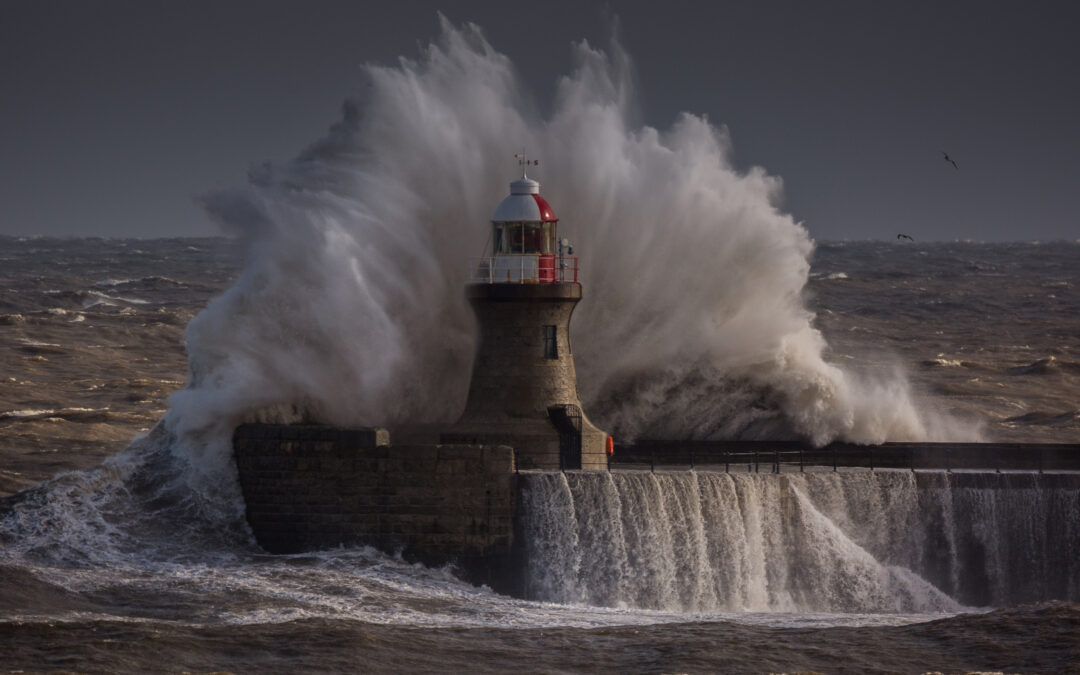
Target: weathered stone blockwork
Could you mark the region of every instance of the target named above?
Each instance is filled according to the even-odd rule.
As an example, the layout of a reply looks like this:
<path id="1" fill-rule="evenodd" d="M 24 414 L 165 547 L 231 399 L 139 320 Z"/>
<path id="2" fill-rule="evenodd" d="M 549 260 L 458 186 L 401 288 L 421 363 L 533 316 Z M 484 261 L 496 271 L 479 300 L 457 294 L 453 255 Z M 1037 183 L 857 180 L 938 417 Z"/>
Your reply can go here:
<path id="1" fill-rule="evenodd" d="M 512 547 L 515 503 L 513 449 L 505 446 L 433 445 L 390 446 L 387 431 L 292 425 L 242 425 L 234 434 L 233 444 L 249 522 L 260 545 L 271 553 L 292 553 L 340 546 L 369 545 L 429 564 L 456 563 L 470 580 L 506 587 Z"/>
<path id="2" fill-rule="evenodd" d="M 576 373 L 569 333 L 571 314 L 583 295 L 581 285 L 574 283 L 537 284 L 495 284 L 469 284 L 465 292 L 478 320 L 480 338 L 465 409 L 460 419 L 442 435 L 443 442 L 505 444 L 514 446 L 519 469 L 552 470 L 563 468 L 560 461 L 560 434 L 548 417 L 551 406 L 574 406 L 580 410 Z M 605 446 L 607 434 L 596 428 L 582 411 L 581 416 L 581 469 L 602 471 L 608 467 Z M 556 358 L 546 356 L 543 330 L 546 325 L 556 328 Z"/>

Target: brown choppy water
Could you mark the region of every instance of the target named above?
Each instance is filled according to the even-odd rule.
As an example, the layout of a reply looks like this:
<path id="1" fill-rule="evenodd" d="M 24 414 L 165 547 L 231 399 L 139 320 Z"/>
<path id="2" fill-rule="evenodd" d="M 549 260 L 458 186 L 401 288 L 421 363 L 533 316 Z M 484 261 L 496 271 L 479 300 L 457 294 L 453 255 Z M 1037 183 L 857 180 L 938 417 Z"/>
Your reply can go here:
<path id="1" fill-rule="evenodd" d="M 166 396 L 184 385 L 188 365 L 183 345 L 185 324 L 236 277 L 238 265 L 236 246 L 224 239 L 119 240 L 95 239 L 0 238 L 0 432 L 3 436 L 3 463 L 0 467 L 0 493 L 11 493 L 34 484 L 62 470 L 87 467 L 126 447 L 136 433 L 151 428 L 163 414 Z"/>
<path id="2" fill-rule="evenodd" d="M 0 495 L 13 495 L 0 502 L 0 657 L 6 670 L 107 672 L 186 671 L 475 671 L 819 672 L 1080 672 L 1080 607 L 1071 593 L 1080 580 L 1070 578 L 1024 589 L 1034 603 L 1007 607 L 1009 593 L 979 592 L 964 570 L 998 570 L 997 589 L 1038 566 L 1055 541 L 1071 547 L 1080 519 L 1076 493 L 1055 493 L 1052 511 L 1037 489 L 1024 497 L 1024 513 L 1008 514 L 1012 502 L 988 500 L 976 491 L 943 500 L 938 519 L 960 504 L 978 504 L 1002 524 L 1001 541 L 966 515 L 948 519 L 976 533 L 967 539 L 937 524 L 933 536 L 965 550 L 963 567 L 941 568 L 948 555 L 922 552 L 937 565 L 933 574 L 869 529 L 902 526 L 898 492 L 883 477 L 877 504 L 844 509 L 823 487 L 805 494 L 806 522 L 820 525 L 820 543 L 850 570 L 810 594 L 794 592 L 787 606 L 765 593 L 742 609 L 715 592 L 712 606 L 677 589 L 670 602 L 648 584 L 572 585 L 562 602 L 516 600 L 462 584 L 447 570 L 430 570 L 365 548 L 278 558 L 260 553 L 236 517 L 207 512 L 189 493 L 183 465 L 155 430 L 125 451 L 133 436 L 151 430 L 187 376 L 182 334 L 188 321 L 239 274 L 238 249 L 224 239 L 104 240 L 0 239 Z M 988 439 L 1080 442 L 1080 245 L 834 243 L 818 247 L 808 292 L 835 362 L 872 373 L 900 367 L 934 405 L 982 423 Z M 675 544 L 617 551 L 632 574 L 636 555 L 668 554 L 673 575 L 723 577 L 708 564 L 678 562 L 687 552 Z M 874 580 L 881 569 L 934 599 L 887 610 Z M 1002 561 L 997 567 L 976 565 L 992 540 Z M 1042 532 L 1038 550 L 1025 555 L 1024 529 Z M 845 583 L 868 584 L 865 605 Z M 586 556 L 607 556 L 605 548 L 586 541 Z M 754 582 L 774 591 L 781 585 L 767 575 Z M 772 556 L 769 575 L 783 574 L 785 565 Z M 840 493 L 866 491 L 841 479 Z M 822 605 L 827 597 L 844 597 L 849 604 Z M 754 548 L 747 520 L 740 535 Z M 1080 558 L 1080 551 L 1062 550 L 1065 561 Z M 725 542 L 702 535 L 708 547 Z"/>
<path id="3" fill-rule="evenodd" d="M 12 648 L 0 648 L 7 667 L 118 672 L 202 671 L 224 669 L 240 672 L 502 672 L 779 673 L 901 673 L 994 671 L 1012 673 L 1080 673 L 1080 648 L 1077 643 L 1080 613 L 1074 605 L 1050 603 L 899 626 L 875 627 L 778 627 L 751 625 L 733 620 L 580 629 L 559 627 L 526 630 L 502 628 L 438 628 L 374 625 L 355 622 L 315 619 L 276 624 L 222 627 L 179 625 L 163 622 L 83 621 L 69 626 L 46 622 L 0 625 L 0 632 Z"/>
<path id="4" fill-rule="evenodd" d="M 816 323 L 830 343 L 830 360 L 860 369 L 883 370 L 899 366 L 931 405 L 982 423 L 986 440 L 1017 442 L 1080 442 L 1080 243 L 1020 244 L 922 243 L 907 246 L 867 242 L 832 242 L 818 245 L 808 290 L 812 308 L 818 313 Z"/>

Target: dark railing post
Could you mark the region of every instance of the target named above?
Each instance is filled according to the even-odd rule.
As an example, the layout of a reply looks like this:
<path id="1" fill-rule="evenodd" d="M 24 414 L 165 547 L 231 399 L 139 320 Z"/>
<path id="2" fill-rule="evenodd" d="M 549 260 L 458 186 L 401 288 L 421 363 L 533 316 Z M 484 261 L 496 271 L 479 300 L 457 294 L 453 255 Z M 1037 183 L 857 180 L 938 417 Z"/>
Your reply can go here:
<path id="1" fill-rule="evenodd" d="M 774 473 L 780 474 L 780 459 L 779 450 L 775 450 L 774 461 Z"/>
<path id="2" fill-rule="evenodd" d="M 835 446 L 830 449 L 831 450 L 833 462 L 833 471 L 836 472 L 837 470 L 837 452 Z"/>
<path id="3" fill-rule="evenodd" d="M 724 461 L 725 465 L 725 473 L 730 473 L 730 457 L 726 448 L 723 452 Z"/>
<path id="4" fill-rule="evenodd" d="M 909 465 L 909 469 L 914 473 L 915 471 L 913 458 L 914 452 L 914 448 L 910 445 L 908 449 Z"/>
<path id="5" fill-rule="evenodd" d="M 650 471 L 655 473 L 655 449 L 650 449 Z"/>
<path id="6" fill-rule="evenodd" d="M 758 451 L 755 449 L 753 452 L 753 456 L 754 472 L 759 474 L 760 464 L 758 455 Z"/>
<path id="7" fill-rule="evenodd" d="M 871 472 L 875 471 L 874 470 L 873 453 L 873 446 L 867 446 L 868 452 L 869 467 Z"/>
<path id="8" fill-rule="evenodd" d="M 695 449 L 691 448 L 690 453 L 690 468 L 694 470 L 695 463 L 694 450 Z"/>
<path id="9" fill-rule="evenodd" d="M 804 451 L 800 446 L 799 453 L 799 459 L 800 473 L 804 473 Z"/>
<path id="10" fill-rule="evenodd" d="M 948 448 L 945 448 L 946 460 L 946 469 L 947 473 L 951 473 L 951 454 Z"/>
<path id="11" fill-rule="evenodd" d="M 1041 448 L 1037 450 L 1038 464 L 1038 473 L 1041 474 L 1043 473 L 1043 463 L 1042 450 Z"/>

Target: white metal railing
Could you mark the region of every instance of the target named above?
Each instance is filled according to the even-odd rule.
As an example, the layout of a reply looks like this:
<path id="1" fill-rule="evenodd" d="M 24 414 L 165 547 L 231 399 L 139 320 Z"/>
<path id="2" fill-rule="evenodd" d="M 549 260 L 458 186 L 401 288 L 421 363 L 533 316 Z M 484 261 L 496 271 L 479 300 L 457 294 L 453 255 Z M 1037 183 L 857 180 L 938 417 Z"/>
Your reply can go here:
<path id="1" fill-rule="evenodd" d="M 560 256 L 545 254 L 515 254 L 469 259 L 468 283 L 578 283 L 578 260 L 576 256 Z"/>

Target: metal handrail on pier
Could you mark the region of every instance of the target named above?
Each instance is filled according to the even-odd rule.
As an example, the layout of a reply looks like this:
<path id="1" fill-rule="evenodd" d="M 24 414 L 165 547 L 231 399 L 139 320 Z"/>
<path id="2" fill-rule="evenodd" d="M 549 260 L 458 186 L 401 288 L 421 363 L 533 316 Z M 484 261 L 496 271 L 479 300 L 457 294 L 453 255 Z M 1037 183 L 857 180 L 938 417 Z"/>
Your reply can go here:
<path id="1" fill-rule="evenodd" d="M 842 468 L 927 470 L 951 472 L 956 470 L 1045 472 L 1080 471 L 1080 444 L 964 443 L 887 443 L 877 446 L 835 443 L 819 448 L 796 442 L 730 441 L 665 441 L 644 440 L 631 444 L 616 444 L 608 467 L 612 469 L 698 469 L 731 472 L 740 471 L 760 473 L 764 464 L 767 472 L 806 471 L 808 467 L 836 471 Z"/>

